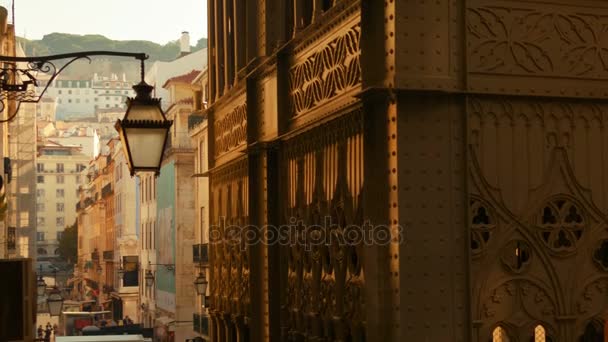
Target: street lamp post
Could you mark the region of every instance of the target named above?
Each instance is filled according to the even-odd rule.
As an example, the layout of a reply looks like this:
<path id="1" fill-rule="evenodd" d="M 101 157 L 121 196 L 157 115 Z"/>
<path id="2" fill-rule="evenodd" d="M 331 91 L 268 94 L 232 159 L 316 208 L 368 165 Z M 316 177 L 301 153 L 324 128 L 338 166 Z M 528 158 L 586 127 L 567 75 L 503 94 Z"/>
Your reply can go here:
<path id="1" fill-rule="evenodd" d="M 49 314 L 52 316 L 58 316 L 61 314 L 64 301 L 63 296 L 62 298 L 61 292 L 56 285 L 55 285 L 52 290 L 51 290 L 47 299 L 47 302 L 49 310 Z"/>

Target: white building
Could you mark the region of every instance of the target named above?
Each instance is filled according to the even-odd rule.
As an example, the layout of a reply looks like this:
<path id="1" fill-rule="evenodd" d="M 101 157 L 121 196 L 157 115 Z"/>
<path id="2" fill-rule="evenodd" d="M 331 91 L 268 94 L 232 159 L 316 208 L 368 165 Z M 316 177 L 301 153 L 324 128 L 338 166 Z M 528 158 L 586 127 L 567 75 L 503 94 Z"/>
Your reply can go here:
<path id="1" fill-rule="evenodd" d="M 159 61 L 154 62 L 151 68 L 148 69 L 145 76 L 145 81 L 154 87 L 154 97 L 161 98 L 161 104 L 164 111 L 170 106 L 169 99 L 170 95 L 167 89 L 164 89 L 163 86 L 168 79 L 176 76 L 185 74 L 193 70 L 202 70 L 206 68 L 207 62 L 207 48 L 190 53 L 190 41 L 188 32 L 183 32 L 180 41 L 180 47 L 181 51 L 179 56 L 174 60 L 169 62 Z"/>
<path id="2" fill-rule="evenodd" d="M 126 97 L 133 97 L 134 93 L 131 82 L 127 81 L 124 74 L 120 77 L 115 74 L 106 77 L 94 74 L 92 79 L 79 79 L 63 77 L 60 76 L 49 85 L 44 96 L 57 99 L 56 118 L 61 119 L 72 117 L 94 117 L 97 109 L 118 107 L 125 108 Z M 47 84 L 45 80 L 39 80 L 39 84 L 38 91 L 42 91 Z"/>

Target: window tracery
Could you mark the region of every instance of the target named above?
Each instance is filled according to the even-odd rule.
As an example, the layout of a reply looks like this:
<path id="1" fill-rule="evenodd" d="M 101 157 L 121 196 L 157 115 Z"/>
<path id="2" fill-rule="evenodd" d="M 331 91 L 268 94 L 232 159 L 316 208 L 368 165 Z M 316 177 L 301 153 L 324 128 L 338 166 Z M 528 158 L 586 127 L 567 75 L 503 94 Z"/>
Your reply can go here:
<path id="1" fill-rule="evenodd" d="M 491 237 L 491 232 L 495 225 L 495 221 L 494 216 L 486 205 L 477 199 L 471 199 L 470 203 L 471 223 L 471 247 L 473 256 L 479 255 L 485 248 Z"/>
<path id="2" fill-rule="evenodd" d="M 521 240 L 513 240 L 503 247 L 501 258 L 502 261 L 509 271 L 516 273 L 522 272 L 530 262 L 531 256 L 531 250 L 528 244 Z"/>
<path id="3" fill-rule="evenodd" d="M 573 202 L 563 198 L 549 201 L 543 208 L 540 214 L 539 225 L 541 239 L 546 246 L 554 252 L 564 254 L 572 252 L 576 249 L 576 243 L 581 239 L 585 225 L 585 221 L 583 211 Z"/>

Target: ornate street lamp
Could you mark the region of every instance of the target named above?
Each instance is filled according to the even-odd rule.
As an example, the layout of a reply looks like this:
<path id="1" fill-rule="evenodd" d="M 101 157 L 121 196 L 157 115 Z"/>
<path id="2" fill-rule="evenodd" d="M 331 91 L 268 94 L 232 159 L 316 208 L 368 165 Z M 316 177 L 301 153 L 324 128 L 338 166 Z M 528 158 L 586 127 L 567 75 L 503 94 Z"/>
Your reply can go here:
<path id="1" fill-rule="evenodd" d="M 16 107 L 6 120 L 0 120 L 0 123 L 13 120 L 16 116 L 21 103 L 38 103 L 49 86 L 62 71 L 76 60 L 83 59 L 91 60 L 90 56 L 111 56 L 132 57 L 141 61 L 141 82 L 133 87 L 136 93 L 136 97 L 127 99 L 128 108 L 123 119 L 116 122 L 115 127 L 120 136 L 132 177 L 138 171 L 150 171 L 158 173 L 172 120 L 167 120 L 160 106 L 160 99 L 152 98 L 151 94 L 153 87 L 144 82 L 144 61 L 149 57 L 143 53 L 116 52 L 112 51 L 85 51 L 78 52 L 47 56 L 29 57 L 0 56 L 0 112 L 4 110 L 4 99 L 16 100 Z M 38 84 L 37 77 L 39 73 L 46 74 L 47 81 L 42 91 L 35 91 Z M 60 68 L 52 62 L 56 60 L 67 60 Z M 18 66 L 18 62 L 26 62 L 26 67 Z"/>
<path id="2" fill-rule="evenodd" d="M 49 307 L 49 314 L 52 316 L 58 316 L 61 314 L 64 301 L 63 297 L 61 295 L 61 291 L 56 287 L 58 286 L 54 286 L 49 295 L 47 299 L 48 309 Z"/>
<path id="3" fill-rule="evenodd" d="M 37 295 L 39 296 L 43 296 L 45 293 L 47 285 L 42 277 L 42 275 L 41 274 L 38 278 L 37 283 Z"/>
<path id="4" fill-rule="evenodd" d="M 145 279 L 146 285 L 149 289 L 150 288 L 153 286 L 154 280 L 154 276 L 150 270 L 147 270 L 145 275 Z"/>
<path id="5" fill-rule="evenodd" d="M 127 103 L 128 107 L 123 120 L 117 120 L 115 127 L 119 134 L 124 153 L 127 158 L 129 169 L 132 177 L 138 171 L 159 173 L 163 155 L 172 121 L 167 119 L 161 108 L 160 99 L 150 97 L 154 87 L 147 84 L 144 79 L 143 66 L 143 59 L 142 62 L 141 82 L 133 87 L 136 93 L 135 98 L 128 98 Z"/>
<path id="6" fill-rule="evenodd" d="M 203 272 L 199 272 L 199 276 L 195 279 L 194 284 L 197 294 L 200 295 L 205 296 L 208 283 L 206 279 L 205 275 Z"/>

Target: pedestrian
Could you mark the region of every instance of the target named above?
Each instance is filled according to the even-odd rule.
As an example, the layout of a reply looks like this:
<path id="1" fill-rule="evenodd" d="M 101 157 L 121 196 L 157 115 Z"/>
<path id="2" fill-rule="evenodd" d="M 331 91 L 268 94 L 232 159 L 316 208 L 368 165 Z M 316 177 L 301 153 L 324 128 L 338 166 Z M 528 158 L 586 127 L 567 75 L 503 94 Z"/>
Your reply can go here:
<path id="1" fill-rule="evenodd" d="M 47 329 L 45 331 L 45 335 L 44 337 L 45 341 L 50 342 L 51 332 L 51 328 L 50 323 L 48 326 L 47 324 Z"/>
<path id="2" fill-rule="evenodd" d="M 42 327 L 42 325 L 39 325 L 38 329 L 37 330 L 37 334 L 39 339 L 43 338 L 43 335 L 44 331 Z"/>
<path id="3" fill-rule="evenodd" d="M 56 336 L 57 336 L 58 332 L 58 326 L 57 324 L 53 324 L 53 335 Z"/>

